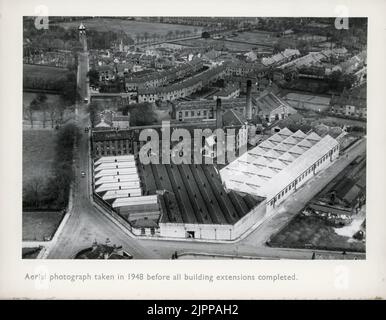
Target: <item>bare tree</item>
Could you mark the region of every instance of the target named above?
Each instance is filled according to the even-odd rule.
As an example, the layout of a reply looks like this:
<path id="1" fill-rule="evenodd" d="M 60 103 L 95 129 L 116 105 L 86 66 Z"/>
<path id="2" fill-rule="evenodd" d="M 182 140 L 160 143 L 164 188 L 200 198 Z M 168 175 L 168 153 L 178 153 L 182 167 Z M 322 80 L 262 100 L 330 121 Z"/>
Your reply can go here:
<path id="1" fill-rule="evenodd" d="M 29 182 L 27 188 L 27 192 L 29 195 L 30 200 L 31 198 L 31 202 L 35 208 L 39 208 L 40 207 L 43 184 L 43 182 L 42 177 L 34 176 Z"/>
<path id="2" fill-rule="evenodd" d="M 49 115 L 51 123 L 51 128 L 54 128 L 54 123 L 57 119 L 58 115 L 59 107 L 52 104 L 50 104 L 48 109 L 49 111 Z"/>
<path id="3" fill-rule="evenodd" d="M 47 118 L 47 111 L 49 107 L 48 103 L 44 102 L 41 105 L 41 109 L 43 117 L 42 120 L 43 128 L 47 127 L 46 126 Z"/>
<path id="4" fill-rule="evenodd" d="M 23 110 L 26 117 L 30 122 L 30 125 L 32 129 L 33 127 L 33 109 L 31 105 L 31 103 L 28 105 L 23 105 Z"/>

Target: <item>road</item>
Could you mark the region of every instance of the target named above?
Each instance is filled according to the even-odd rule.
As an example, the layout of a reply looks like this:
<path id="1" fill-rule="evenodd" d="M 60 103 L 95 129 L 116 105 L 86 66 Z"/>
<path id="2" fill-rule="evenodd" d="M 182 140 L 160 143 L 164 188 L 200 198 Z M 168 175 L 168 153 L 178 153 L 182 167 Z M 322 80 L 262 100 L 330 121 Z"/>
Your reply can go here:
<path id="1" fill-rule="evenodd" d="M 90 178 L 88 170 L 89 163 L 88 148 L 88 134 L 83 132 L 83 128 L 88 126 L 88 116 L 84 111 L 79 108 L 77 112 L 78 116 L 78 124 L 81 128 L 82 136 L 79 140 L 74 164 L 76 169 L 73 190 L 73 203 L 72 210 L 69 212 L 70 216 L 67 222 L 57 240 L 49 250 L 48 258 L 55 259 L 62 259 L 73 258 L 76 253 L 82 249 L 90 247 L 94 240 L 104 243 L 108 237 L 112 243 L 117 245 L 122 244 L 126 250 L 132 254 L 134 258 L 158 258 L 158 254 L 150 248 L 148 249 L 135 239 L 132 239 L 108 218 L 94 207 L 91 202 L 89 196 L 90 188 L 88 182 Z M 86 172 L 86 177 L 81 177 L 81 171 Z"/>
<path id="2" fill-rule="evenodd" d="M 303 208 L 306 203 L 313 197 L 346 166 L 357 156 L 364 153 L 366 149 L 366 141 L 364 140 L 351 148 L 346 155 L 340 157 L 333 166 L 322 172 L 298 190 L 293 196 L 277 207 L 276 211 L 269 220 L 253 230 L 249 234 L 239 241 L 231 243 L 210 243 L 193 240 L 170 240 L 140 239 L 130 236 L 127 231 L 115 223 L 104 213 L 94 207 L 90 199 L 89 170 L 89 143 L 88 134 L 83 132 L 83 128 L 89 124 L 88 115 L 81 106 L 78 110 L 78 123 L 82 131 L 82 136 L 79 140 L 75 160 L 76 174 L 73 191 L 73 204 L 68 221 L 56 241 L 49 249 L 48 259 L 72 259 L 79 250 L 92 246 L 91 245 L 94 240 L 100 243 L 104 243 L 108 237 L 112 244 L 120 245 L 136 259 L 170 259 L 174 252 L 202 252 L 207 253 L 252 256 L 257 256 L 269 259 L 311 259 L 313 250 L 299 249 L 274 248 L 264 245 L 270 236 L 278 231 Z M 316 251 L 317 254 L 337 258 L 342 258 L 341 253 L 330 251 Z M 86 172 L 86 177 L 81 177 L 80 171 Z"/>

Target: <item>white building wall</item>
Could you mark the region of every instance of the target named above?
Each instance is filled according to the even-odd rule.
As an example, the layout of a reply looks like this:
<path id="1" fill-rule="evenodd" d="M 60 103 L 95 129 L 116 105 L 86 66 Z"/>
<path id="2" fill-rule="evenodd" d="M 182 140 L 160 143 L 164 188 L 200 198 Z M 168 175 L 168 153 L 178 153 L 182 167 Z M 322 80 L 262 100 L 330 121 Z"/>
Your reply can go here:
<path id="1" fill-rule="evenodd" d="M 232 240 L 232 225 L 200 224 L 194 224 L 160 223 L 160 234 L 162 237 L 177 238 L 188 238 L 188 232 L 194 232 L 194 239 L 211 240 Z"/>
<path id="2" fill-rule="evenodd" d="M 326 169 L 333 164 L 336 159 L 338 158 L 339 154 L 339 149 L 333 153 L 332 152 L 331 161 L 329 155 L 325 161 L 321 162 L 321 164 L 315 167 L 315 175 L 312 169 L 313 166 L 311 166 L 305 170 L 306 174 L 299 182 L 299 177 L 295 178 L 297 179 L 296 188 L 292 187 L 286 192 L 285 192 L 283 196 L 280 196 L 280 199 L 276 200 L 275 205 L 271 205 L 272 198 L 267 199 L 267 209 L 266 209 L 268 214 L 273 211 L 274 208 L 281 203 L 300 188 L 303 185 L 312 178 L 318 173 Z M 288 182 L 288 185 L 294 184 L 295 180 L 293 180 Z M 278 191 L 277 194 L 281 194 L 286 188 Z M 308 172 L 311 168 L 311 170 L 308 174 Z"/>
<path id="3" fill-rule="evenodd" d="M 293 187 L 289 190 L 275 202 L 275 206 L 270 204 L 272 198 L 263 201 L 237 222 L 233 225 L 195 224 L 160 223 L 160 237 L 181 238 L 188 238 L 187 232 L 191 231 L 195 232 L 195 239 L 210 240 L 234 240 L 238 238 L 250 229 L 254 225 L 262 223 L 269 215 L 273 213 L 275 207 L 284 201 L 288 196 L 292 194 L 313 177 L 318 173 L 326 169 L 333 164 L 339 155 L 339 147 L 330 157 L 329 152 L 326 153 L 327 157 L 326 160 L 322 161 L 315 169 L 315 175 L 314 174 L 313 169 L 299 181 L 296 186 L 296 190 Z M 312 165 L 303 172 L 306 172 L 313 167 Z M 292 184 L 295 181 L 288 181 L 288 185 Z M 278 190 L 277 194 L 281 193 L 284 190 Z M 298 180 L 299 176 L 295 179 Z"/>

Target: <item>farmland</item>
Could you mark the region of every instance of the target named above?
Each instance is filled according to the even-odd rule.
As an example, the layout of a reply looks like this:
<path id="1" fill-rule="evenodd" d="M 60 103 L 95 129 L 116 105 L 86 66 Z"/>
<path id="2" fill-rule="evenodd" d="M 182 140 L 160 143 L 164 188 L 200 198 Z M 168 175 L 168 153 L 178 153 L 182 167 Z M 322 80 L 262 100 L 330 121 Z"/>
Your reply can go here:
<path id="1" fill-rule="evenodd" d="M 93 18 L 95 19 L 85 20 L 84 23 L 87 29 L 92 30 L 103 32 L 107 32 L 110 31 L 119 33 L 123 32 L 127 35 L 133 38 L 137 35 L 147 33 L 151 35 L 156 34 L 161 36 L 165 36 L 168 32 L 177 30 L 182 31 L 190 31 L 193 36 L 195 29 L 197 33 L 201 33 L 201 28 L 197 27 L 182 25 L 169 24 L 157 23 L 152 23 L 139 21 L 135 21 L 122 19 L 100 18 Z M 66 29 L 78 28 L 80 21 L 74 21 L 72 22 L 67 22 L 59 23 L 60 26 Z"/>

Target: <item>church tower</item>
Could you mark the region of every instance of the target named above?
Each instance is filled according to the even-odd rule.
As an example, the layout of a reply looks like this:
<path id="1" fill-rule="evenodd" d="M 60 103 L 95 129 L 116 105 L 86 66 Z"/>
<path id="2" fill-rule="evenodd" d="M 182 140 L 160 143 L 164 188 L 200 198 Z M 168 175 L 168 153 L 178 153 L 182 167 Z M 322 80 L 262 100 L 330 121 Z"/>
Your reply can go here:
<path id="1" fill-rule="evenodd" d="M 78 28 L 79 34 L 79 40 L 81 43 L 83 48 L 83 52 L 87 52 L 87 42 L 86 33 L 86 29 L 83 23 L 82 22 Z"/>

